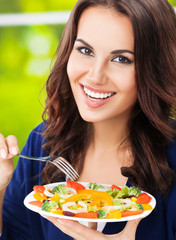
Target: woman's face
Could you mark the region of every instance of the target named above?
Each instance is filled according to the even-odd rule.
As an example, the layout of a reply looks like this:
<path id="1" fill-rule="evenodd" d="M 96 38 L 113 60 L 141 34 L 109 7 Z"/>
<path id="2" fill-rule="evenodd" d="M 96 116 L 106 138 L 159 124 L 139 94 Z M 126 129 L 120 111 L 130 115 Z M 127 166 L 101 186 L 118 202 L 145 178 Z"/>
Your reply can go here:
<path id="1" fill-rule="evenodd" d="M 94 122 L 106 121 L 110 119 L 129 118 L 131 110 L 137 99 L 137 91 L 135 79 L 134 58 L 134 39 L 132 25 L 128 17 L 112 10 L 101 7 L 90 7 L 83 12 L 79 20 L 77 37 L 67 65 L 67 71 L 70 83 L 75 100 L 81 116 L 86 121 L 96 123 Z"/>

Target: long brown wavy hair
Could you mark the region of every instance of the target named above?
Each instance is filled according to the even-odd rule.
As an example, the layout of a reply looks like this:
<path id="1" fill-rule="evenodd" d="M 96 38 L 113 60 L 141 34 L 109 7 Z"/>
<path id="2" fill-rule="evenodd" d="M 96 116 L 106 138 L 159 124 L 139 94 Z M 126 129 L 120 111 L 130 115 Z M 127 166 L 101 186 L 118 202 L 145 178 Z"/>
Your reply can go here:
<path id="1" fill-rule="evenodd" d="M 77 35 L 77 28 L 79 19 L 82 12 L 87 8 L 93 6 L 102 6 L 124 14 L 130 18 L 133 27 L 135 42 L 134 50 L 135 58 L 135 64 L 136 82 L 138 90 L 138 100 L 134 107 L 128 123 L 129 133 L 128 139 L 131 145 L 131 150 L 134 160 L 132 167 L 122 167 L 121 171 L 124 176 L 129 177 L 132 184 L 140 188 L 153 194 L 160 192 L 165 193 L 170 190 L 175 180 L 175 174 L 169 167 L 166 155 L 166 148 L 169 142 L 173 140 L 176 135 L 176 124 L 171 115 L 176 111 L 171 111 L 176 104 L 176 17 L 175 12 L 167 0 L 78 0 L 72 12 L 64 30 L 57 52 L 57 58 L 46 83 L 47 96 L 46 103 L 46 107 L 43 114 L 46 128 L 43 134 L 45 141 L 43 148 L 49 151 L 50 155 L 60 155 L 67 159 L 74 167 L 79 166 L 79 174 L 83 166 L 85 154 L 88 148 L 91 137 L 93 133 L 91 123 L 86 123 L 80 116 L 71 89 L 67 73 L 67 63 Z M 63 175 L 62 173 L 50 164 L 46 164 L 42 173 L 43 183 L 59 181 Z"/>

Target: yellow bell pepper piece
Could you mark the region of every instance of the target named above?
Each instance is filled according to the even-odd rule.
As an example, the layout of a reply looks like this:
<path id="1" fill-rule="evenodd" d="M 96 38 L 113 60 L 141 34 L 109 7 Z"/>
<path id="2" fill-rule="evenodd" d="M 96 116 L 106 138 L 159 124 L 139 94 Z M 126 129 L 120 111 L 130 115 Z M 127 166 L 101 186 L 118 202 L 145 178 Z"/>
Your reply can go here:
<path id="1" fill-rule="evenodd" d="M 107 218 L 110 218 L 121 219 L 121 212 L 115 211 L 111 211 L 107 214 Z"/>
<path id="2" fill-rule="evenodd" d="M 78 201 L 84 199 L 88 200 L 105 201 L 106 203 L 106 205 L 112 205 L 112 197 L 107 193 L 102 191 L 90 190 L 79 190 L 77 194 L 73 195 L 65 200 L 65 202 Z"/>
<path id="3" fill-rule="evenodd" d="M 44 194 L 39 192 L 35 192 L 33 195 L 35 199 L 42 202 L 43 200 L 47 200 L 47 198 Z"/>
<path id="4" fill-rule="evenodd" d="M 149 210 L 153 210 L 152 206 L 149 204 L 142 204 L 144 211 Z"/>
<path id="5" fill-rule="evenodd" d="M 131 201 L 135 201 L 134 202 L 138 199 L 136 197 L 133 197 L 132 196 Z"/>
<path id="6" fill-rule="evenodd" d="M 54 193 L 56 194 L 49 199 L 52 201 L 58 201 L 59 199 L 59 194 L 58 193 Z"/>
<path id="7" fill-rule="evenodd" d="M 63 211 L 61 210 L 51 209 L 53 210 L 50 210 L 51 213 L 63 215 Z"/>

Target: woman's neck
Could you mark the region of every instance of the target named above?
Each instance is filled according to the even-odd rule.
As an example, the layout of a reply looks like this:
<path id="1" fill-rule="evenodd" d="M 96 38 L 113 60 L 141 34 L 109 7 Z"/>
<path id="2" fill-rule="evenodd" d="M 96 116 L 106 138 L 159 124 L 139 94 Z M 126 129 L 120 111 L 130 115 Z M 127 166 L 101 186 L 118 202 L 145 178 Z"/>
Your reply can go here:
<path id="1" fill-rule="evenodd" d="M 93 123 L 93 135 L 88 148 L 85 156 L 83 168 L 80 177 L 80 181 L 94 182 L 123 185 L 127 182 L 127 178 L 121 175 L 121 166 L 130 166 L 133 160 L 130 151 L 130 145 L 127 136 L 128 136 L 127 125 L 123 122 L 119 122 L 117 125 L 117 121 L 104 121 L 106 122 Z"/>
<path id="2" fill-rule="evenodd" d="M 127 138 L 128 134 L 127 127 L 127 123 L 123 122 L 122 121 L 117 123 L 112 120 L 111 121 L 107 121 L 96 123 L 93 124 L 93 132 L 92 147 L 95 149 L 106 149 L 106 151 L 112 151 L 116 149 L 117 150 L 120 146 L 123 147 L 128 145 L 128 141 Z"/>

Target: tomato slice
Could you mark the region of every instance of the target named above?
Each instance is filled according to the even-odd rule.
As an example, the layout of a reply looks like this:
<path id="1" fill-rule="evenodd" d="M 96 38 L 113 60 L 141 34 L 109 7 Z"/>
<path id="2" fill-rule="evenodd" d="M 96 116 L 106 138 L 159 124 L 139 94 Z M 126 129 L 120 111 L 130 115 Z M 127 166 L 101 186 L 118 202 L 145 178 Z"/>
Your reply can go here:
<path id="1" fill-rule="evenodd" d="M 43 193 L 45 191 L 45 187 L 40 185 L 35 185 L 33 188 L 34 192 L 38 192 Z"/>
<path id="2" fill-rule="evenodd" d="M 150 197 L 147 193 L 141 193 L 137 198 L 136 203 L 139 204 L 146 204 L 150 203 L 151 199 L 152 201 L 152 197 Z"/>
<path id="3" fill-rule="evenodd" d="M 112 185 L 111 188 L 113 190 L 117 189 L 121 191 L 121 188 L 115 185 Z"/>
<path id="4" fill-rule="evenodd" d="M 72 188 L 76 190 L 84 190 L 85 188 L 83 185 L 77 182 L 73 181 L 67 181 L 66 183 L 66 187 L 68 187 Z"/>

